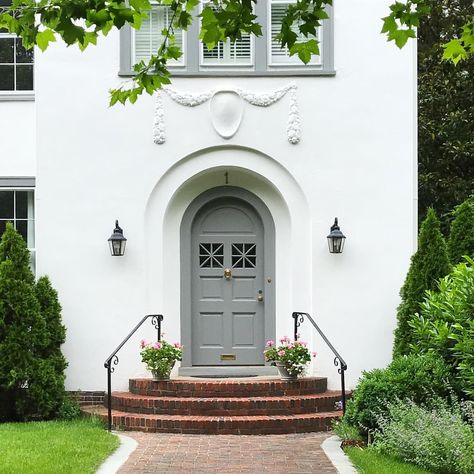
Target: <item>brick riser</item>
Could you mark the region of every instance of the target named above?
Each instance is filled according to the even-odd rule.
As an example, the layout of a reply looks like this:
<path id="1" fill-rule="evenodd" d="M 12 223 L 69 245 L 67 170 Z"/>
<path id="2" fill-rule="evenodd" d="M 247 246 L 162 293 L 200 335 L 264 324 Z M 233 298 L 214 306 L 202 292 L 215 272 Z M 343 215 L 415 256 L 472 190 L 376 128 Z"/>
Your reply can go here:
<path id="1" fill-rule="evenodd" d="M 342 416 L 342 411 L 311 414 L 305 414 L 286 416 L 250 416 L 232 417 L 228 416 L 214 417 L 194 416 L 134 414 L 113 410 L 113 425 L 115 429 L 134 431 L 159 432 L 190 434 L 222 434 L 245 435 L 260 435 L 325 431 L 331 428 L 332 422 Z M 95 411 L 105 422 L 107 419 L 107 413 L 105 408 L 101 408 L 99 412 Z"/>
<path id="2" fill-rule="evenodd" d="M 201 380 L 175 379 L 168 381 L 154 381 L 150 379 L 130 379 L 130 392 L 116 392 L 112 394 L 112 423 L 115 429 L 154 432 L 161 432 L 191 434 L 251 434 L 258 435 L 324 431 L 330 429 L 333 421 L 343 414 L 339 411 L 335 411 L 335 404 L 341 400 L 340 392 L 328 392 L 326 378 L 305 378 L 294 381 L 284 381 L 274 378 L 252 380 L 220 379 L 205 379 Z M 107 407 L 82 407 L 84 413 L 97 413 L 105 422 L 107 419 Z"/>
<path id="3" fill-rule="evenodd" d="M 184 398 L 172 397 L 156 397 L 137 395 L 126 392 L 114 392 L 112 396 L 112 408 L 119 411 L 131 413 L 206 416 L 231 416 L 286 415 L 334 411 L 335 404 L 341 400 L 341 392 L 326 392 L 322 394 L 316 394 L 274 397 L 230 397 L 214 398 L 188 397 Z"/>
<path id="4" fill-rule="evenodd" d="M 304 395 L 327 392 L 327 378 L 302 378 L 295 381 L 283 381 L 274 379 L 266 380 L 239 381 L 226 379 L 220 380 L 212 380 L 194 381 L 186 380 L 154 381 L 150 379 L 129 379 L 129 391 L 134 394 L 161 397 L 183 397 L 206 398 L 229 397 L 263 397 Z"/>

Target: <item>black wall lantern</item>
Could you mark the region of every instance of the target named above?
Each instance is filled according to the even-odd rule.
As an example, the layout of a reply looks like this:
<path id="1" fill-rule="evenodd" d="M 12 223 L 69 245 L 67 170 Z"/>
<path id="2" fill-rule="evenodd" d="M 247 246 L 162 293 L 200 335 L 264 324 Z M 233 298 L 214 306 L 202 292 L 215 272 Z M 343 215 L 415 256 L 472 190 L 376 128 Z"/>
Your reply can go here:
<path id="1" fill-rule="evenodd" d="M 344 247 L 345 237 L 343 233 L 342 233 L 338 224 L 338 218 L 336 217 L 333 225 L 331 226 L 330 233 L 327 237 L 329 249 L 329 253 L 342 253 Z"/>
<path id="2" fill-rule="evenodd" d="M 108 240 L 111 253 L 112 256 L 122 256 L 124 255 L 126 243 L 127 239 L 123 236 L 123 232 L 122 228 L 120 228 L 118 224 L 118 220 L 115 220 L 115 228 L 112 235 Z"/>

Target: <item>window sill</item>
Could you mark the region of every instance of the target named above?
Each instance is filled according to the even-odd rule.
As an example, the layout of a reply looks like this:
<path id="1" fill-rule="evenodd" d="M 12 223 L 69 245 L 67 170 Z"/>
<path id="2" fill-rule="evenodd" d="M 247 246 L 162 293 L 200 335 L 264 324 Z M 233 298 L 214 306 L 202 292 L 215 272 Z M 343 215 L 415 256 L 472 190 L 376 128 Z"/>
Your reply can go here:
<path id="1" fill-rule="evenodd" d="M 11 93 L 4 91 L 0 91 L 0 102 L 5 101 L 35 101 L 35 93 L 33 92 L 17 93 Z"/>
<path id="2" fill-rule="evenodd" d="M 296 77 L 315 76 L 331 77 L 336 75 L 336 70 L 307 69 L 299 69 L 284 70 L 280 69 L 276 70 L 258 71 L 240 71 L 235 69 L 231 70 L 227 69 L 228 70 L 222 70 L 189 71 L 177 70 L 170 71 L 172 77 Z M 121 77 L 132 77 L 136 74 L 131 71 L 119 71 L 118 76 Z"/>

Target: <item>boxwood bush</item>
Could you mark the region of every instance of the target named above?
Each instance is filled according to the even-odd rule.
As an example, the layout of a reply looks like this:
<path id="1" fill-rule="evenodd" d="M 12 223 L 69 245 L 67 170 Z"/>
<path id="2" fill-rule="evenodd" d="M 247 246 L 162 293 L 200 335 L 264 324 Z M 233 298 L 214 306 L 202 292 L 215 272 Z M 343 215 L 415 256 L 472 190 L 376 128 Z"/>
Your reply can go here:
<path id="1" fill-rule="evenodd" d="M 387 416 L 389 403 L 398 400 L 410 399 L 417 403 L 428 403 L 436 396 L 446 398 L 450 396 L 450 370 L 443 360 L 430 354 L 418 355 L 398 356 L 386 369 L 376 369 L 364 373 L 352 395 L 352 398 L 348 401 L 345 419 L 348 423 L 359 428 L 363 432 L 379 428 L 379 418 Z"/>

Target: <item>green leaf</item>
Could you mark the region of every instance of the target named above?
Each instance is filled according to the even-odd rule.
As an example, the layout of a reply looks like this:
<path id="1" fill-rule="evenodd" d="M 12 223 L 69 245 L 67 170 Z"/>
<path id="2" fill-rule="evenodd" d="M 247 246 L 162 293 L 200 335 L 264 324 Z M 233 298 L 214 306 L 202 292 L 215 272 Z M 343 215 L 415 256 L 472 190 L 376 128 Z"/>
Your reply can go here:
<path id="1" fill-rule="evenodd" d="M 36 42 L 39 48 L 44 52 L 47 48 L 50 42 L 55 42 L 56 38 L 54 32 L 50 29 L 46 29 L 46 30 L 38 32 L 37 36 L 36 37 Z"/>
<path id="2" fill-rule="evenodd" d="M 150 0 L 129 0 L 129 3 L 131 7 L 138 11 L 147 11 L 151 10 L 151 5 L 149 1 Z"/>
<path id="3" fill-rule="evenodd" d="M 442 46 L 444 48 L 443 57 L 444 60 L 452 61 L 456 65 L 460 61 L 468 57 L 468 53 L 462 45 L 460 39 L 453 39 L 447 43 Z"/>

